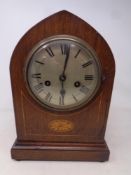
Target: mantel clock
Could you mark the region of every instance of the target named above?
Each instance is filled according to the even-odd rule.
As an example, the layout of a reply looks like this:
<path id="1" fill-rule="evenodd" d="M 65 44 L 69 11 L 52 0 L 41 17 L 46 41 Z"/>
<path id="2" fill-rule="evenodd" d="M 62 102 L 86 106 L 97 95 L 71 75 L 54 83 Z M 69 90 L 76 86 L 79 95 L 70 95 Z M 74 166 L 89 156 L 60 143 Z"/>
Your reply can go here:
<path id="1" fill-rule="evenodd" d="M 66 11 L 61 11 L 51 16 L 50 16 L 39 23 L 29 30 L 21 39 L 17 45 L 12 55 L 10 67 L 13 98 L 17 133 L 17 138 L 11 150 L 12 158 L 19 160 L 72 160 L 95 161 L 104 161 L 108 160 L 109 154 L 109 150 L 104 139 L 105 131 L 113 84 L 115 69 L 114 58 L 108 45 L 100 34 L 88 24 L 78 17 Z"/>

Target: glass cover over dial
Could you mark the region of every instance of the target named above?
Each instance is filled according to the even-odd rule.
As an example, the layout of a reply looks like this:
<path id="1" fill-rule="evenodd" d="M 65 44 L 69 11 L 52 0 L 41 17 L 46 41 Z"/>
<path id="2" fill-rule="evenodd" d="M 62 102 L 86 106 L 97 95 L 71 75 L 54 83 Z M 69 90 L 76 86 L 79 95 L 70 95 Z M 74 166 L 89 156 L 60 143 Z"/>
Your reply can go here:
<path id="1" fill-rule="evenodd" d="M 101 75 L 101 71 L 99 61 L 97 56 L 93 49 L 84 41 L 76 37 L 64 35 L 59 35 L 47 38 L 36 45 L 29 54 L 26 69 L 26 78 L 28 86 L 30 93 L 33 97 L 35 99 L 42 105 L 51 109 L 58 110 L 71 110 L 76 109 L 82 106 L 87 103 L 93 98 L 97 91 L 100 85 Z"/>

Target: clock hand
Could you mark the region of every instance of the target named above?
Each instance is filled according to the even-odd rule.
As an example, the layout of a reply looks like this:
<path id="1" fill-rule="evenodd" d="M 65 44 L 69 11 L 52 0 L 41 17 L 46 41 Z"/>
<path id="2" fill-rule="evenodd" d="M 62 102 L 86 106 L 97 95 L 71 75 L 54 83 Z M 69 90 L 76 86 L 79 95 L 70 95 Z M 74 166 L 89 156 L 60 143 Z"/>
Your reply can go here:
<path id="1" fill-rule="evenodd" d="M 63 82 L 60 78 L 61 85 L 61 89 L 60 92 L 62 99 L 62 104 L 64 104 L 64 98 L 66 91 L 65 93 L 64 84 L 64 80 Z"/>
<path id="2" fill-rule="evenodd" d="M 62 74 L 64 76 L 65 76 L 65 72 L 67 65 L 69 57 L 70 51 L 70 46 L 68 45 L 67 44 L 65 50 L 66 48 L 66 56 L 64 64 L 64 68 Z"/>
<path id="3" fill-rule="evenodd" d="M 66 79 L 65 72 L 67 65 L 69 57 L 70 49 L 69 45 L 66 45 L 65 52 L 66 52 L 66 56 L 64 64 L 64 68 L 62 73 L 59 78 L 61 84 L 61 88 L 60 92 L 62 99 L 62 104 L 64 104 L 64 97 L 66 92 L 64 88 L 64 82 Z"/>
<path id="4" fill-rule="evenodd" d="M 64 88 L 63 81 L 61 81 L 61 88 L 60 92 L 61 96 L 64 96 L 65 94 L 65 89 Z"/>

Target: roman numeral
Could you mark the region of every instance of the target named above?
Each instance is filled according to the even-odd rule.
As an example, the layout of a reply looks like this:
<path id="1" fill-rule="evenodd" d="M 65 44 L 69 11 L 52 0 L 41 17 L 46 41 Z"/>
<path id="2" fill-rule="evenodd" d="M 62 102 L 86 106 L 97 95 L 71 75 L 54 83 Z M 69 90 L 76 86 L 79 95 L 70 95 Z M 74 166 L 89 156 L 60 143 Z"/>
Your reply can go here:
<path id="1" fill-rule="evenodd" d="M 82 65 L 83 69 L 84 68 L 92 64 L 94 62 L 91 60 L 87 62 Z"/>
<path id="2" fill-rule="evenodd" d="M 45 49 L 49 56 L 52 57 L 54 56 L 54 54 L 51 48 L 49 47 Z"/>
<path id="3" fill-rule="evenodd" d="M 39 91 L 39 94 L 42 90 L 43 92 L 43 83 L 41 83 L 37 84 L 35 87 L 34 85 L 35 90 Z"/>
<path id="4" fill-rule="evenodd" d="M 85 94 L 87 94 L 89 90 L 85 85 L 82 85 L 80 89 L 81 92 Z"/>
<path id="5" fill-rule="evenodd" d="M 80 49 L 79 49 L 74 57 L 77 58 L 81 51 Z"/>
<path id="6" fill-rule="evenodd" d="M 60 47 L 61 47 L 61 51 L 62 55 L 65 55 L 66 53 L 67 45 L 65 44 L 61 44 Z"/>
<path id="7" fill-rule="evenodd" d="M 78 102 L 77 98 L 72 94 L 73 99 L 77 102 Z"/>
<path id="8" fill-rule="evenodd" d="M 35 62 L 43 65 L 45 63 L 35 60 Z"/>
<path id="9" fill-rule="evenodd" d="M 46 101 L 50 102 L 52 98 L 51 94 L 52 93 L 48 92 L 45 98 Z"/>
<path id="10" fill-rule="evenodd" d="M 64 105 L 64 98 L 60 96 L 59 99 L 59 105 Z"/>
<path id="11" fill-rule="evenodd" d="M 37 74 L 32 74 L 32 78 L 36 78 L 41 79 L 41 73 L 35 73 Z"/>
<path id="12" fill-rule="evenodd" d="M 62 55 L 66 55 L 69 51 L 70 47 L 70 45 L 65 44 L 61 44 L 60 47 L 61 47 L 61 51 Z"/>
<path id="13" fill-rule="evenodd" d="M 93 80 L 94 79 L 93 75 L 85 75 L 85 80 Z"/>

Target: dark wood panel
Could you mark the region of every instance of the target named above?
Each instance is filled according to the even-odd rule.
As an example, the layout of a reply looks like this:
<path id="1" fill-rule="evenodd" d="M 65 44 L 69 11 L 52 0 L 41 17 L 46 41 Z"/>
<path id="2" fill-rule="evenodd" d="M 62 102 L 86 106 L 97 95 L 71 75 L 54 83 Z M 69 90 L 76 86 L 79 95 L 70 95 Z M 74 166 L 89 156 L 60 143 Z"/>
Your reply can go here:
<path id="1" fill-rule="evenodd" d="M 65 143 L 44 143 L 43 145 L 43 142 L 20 142 L 16 141 L 13 147 L 11 154 L 12 158 L 18 160 L 55 160 L 70 161 L 74 160 L 81 161 L 99 161 L 104 162 L 102 161 L 107 161 L 109 157 L 109 150 L 105 142 L 97 143 L 90 143 L 86 144 L 72 143 L 73 144 Z"/>

